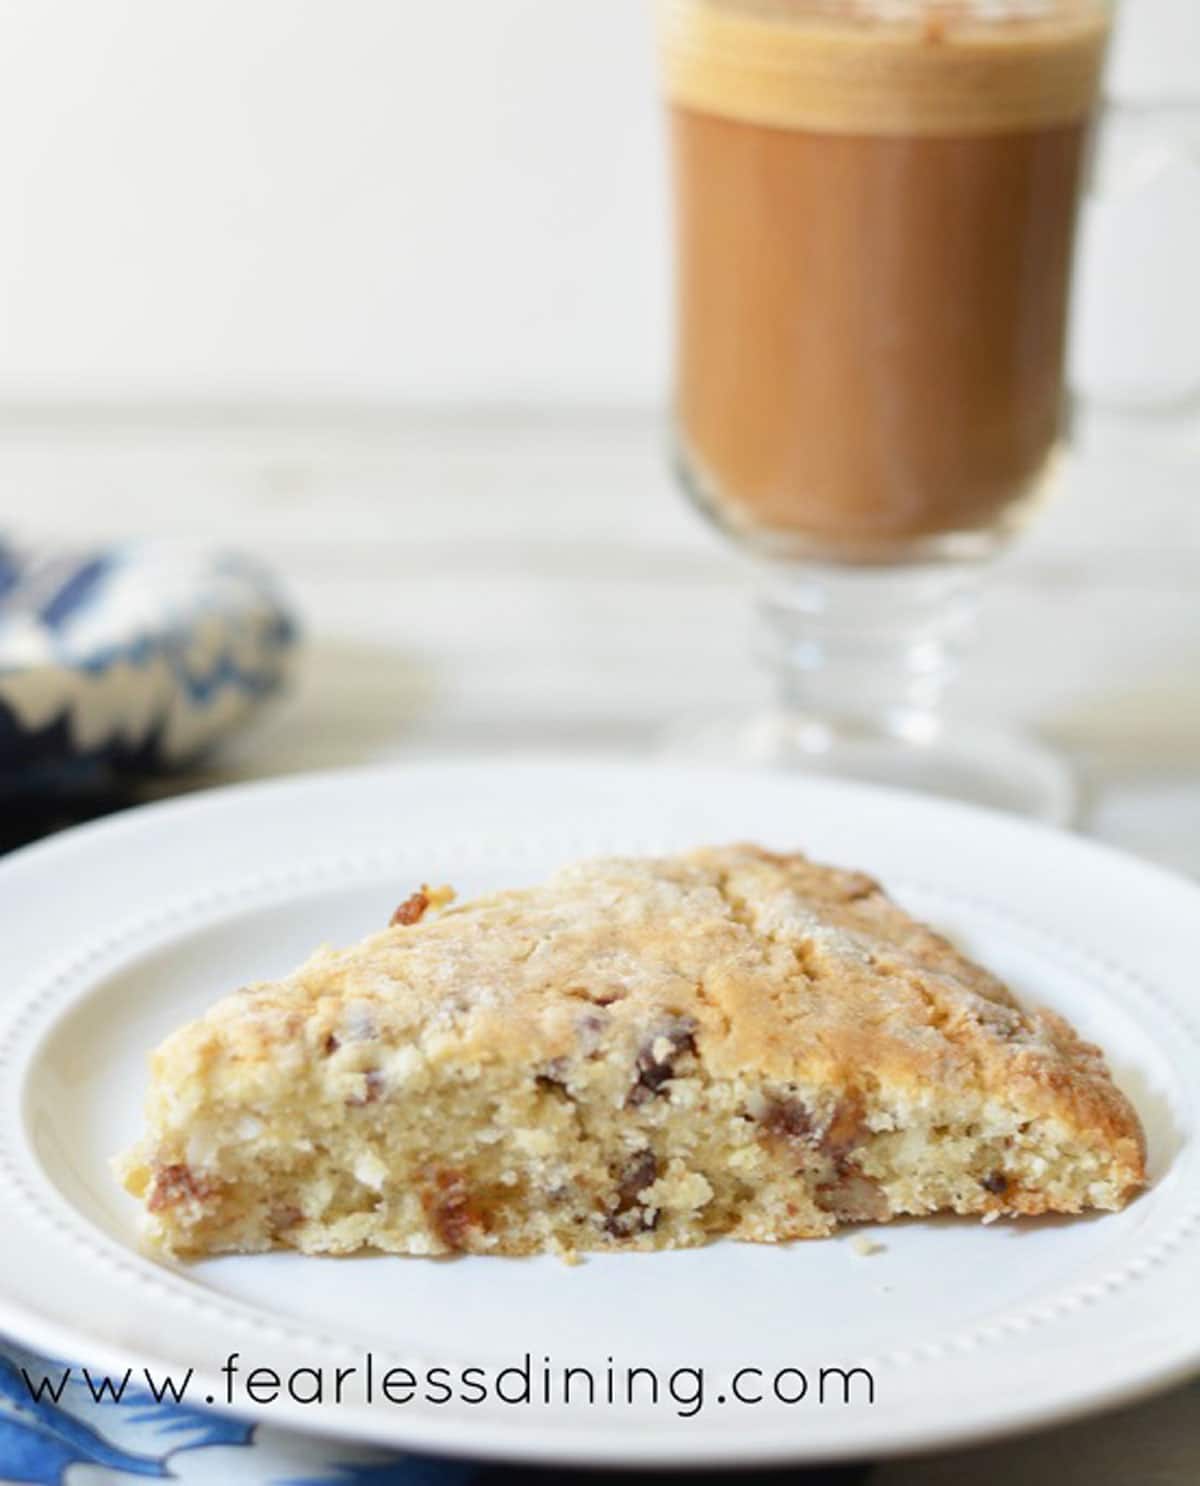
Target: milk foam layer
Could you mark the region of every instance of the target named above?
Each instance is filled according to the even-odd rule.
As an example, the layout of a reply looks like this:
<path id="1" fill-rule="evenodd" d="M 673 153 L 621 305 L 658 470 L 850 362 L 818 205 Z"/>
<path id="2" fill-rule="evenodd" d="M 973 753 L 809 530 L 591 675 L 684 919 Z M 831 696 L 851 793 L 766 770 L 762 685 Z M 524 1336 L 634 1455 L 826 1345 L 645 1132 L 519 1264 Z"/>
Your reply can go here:
<path id="1" fill-rule="evenodd" d="M 958 0 L 676 0 L 659 0 L 660 37 L 667 95 L 676 105 L 762 125 L 835 133 L 963 136 L 1040 128 L 1084 119 L 1094 104 L 1109 26 L 1109 6 L 1102 0 Z"/>

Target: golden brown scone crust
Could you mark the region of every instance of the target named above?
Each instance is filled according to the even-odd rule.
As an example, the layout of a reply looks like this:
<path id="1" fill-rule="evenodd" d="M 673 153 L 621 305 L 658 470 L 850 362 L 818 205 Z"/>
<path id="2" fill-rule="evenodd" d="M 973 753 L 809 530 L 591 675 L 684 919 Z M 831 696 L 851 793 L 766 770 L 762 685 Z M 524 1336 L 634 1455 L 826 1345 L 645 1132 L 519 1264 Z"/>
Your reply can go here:
<path id="1" fill-rule="evenodd" d="M 406 908 L 400 922 L 349 950 L 321 951 L 290 978 L 237 991 L 169 1040 L 157 1054 L 149 1120 L 165 1145 L 189 1121 L 189 1085 L 253 1107 L 268 1100 L 281 1071 L 337 1058 L 348 1104 L 387 1092 L 369 1084 L 357 1047 L 401 1049 L 435 1079 L 439 1069 L 477 1067 L 493 1078 L 572 1065 L 600 1042 L 612 1067 L 645 1067 L 648 1029 L 685 1026 L 707 1081 L 751 1079 L 764 1088 L 851 1090 L 891 1111 L 915 1111 L 930 1130 L 959 1121 L 963 1101 L 1020 1112 L 1021 1127 L 1047 1119 L 1059 1133 L 1056 1143 L 1103 1153 L 1108 1193 L 1127 1194 L 1145 1180 L 1143 1135 L 1136 1114 L 1110 1078 L 1101 1054 L 1054 1014 L 1023 1011 L 1000 982 L 900 908 L 866 875 L 744 845 L 697 850 L 671 858 L 603 860 L 566 868 L 541 886 L 501 892 L 437 912 Z M 1037 1212 L 1056 1205 L 1033 1185 L 984 1202 L 1004 1212 Z"/>

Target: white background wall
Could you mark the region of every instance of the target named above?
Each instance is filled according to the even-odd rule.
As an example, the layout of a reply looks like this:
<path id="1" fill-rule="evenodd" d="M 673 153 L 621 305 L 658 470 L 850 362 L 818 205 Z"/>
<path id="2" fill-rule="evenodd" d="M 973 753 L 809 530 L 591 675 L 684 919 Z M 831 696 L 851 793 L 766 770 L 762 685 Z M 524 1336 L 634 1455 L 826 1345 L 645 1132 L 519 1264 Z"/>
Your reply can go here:
<path id="1" fill-rule="evenodd" d="M 288 399 L 636 402 L 662 395 L 668 323 L 665 170 L 646 0 L 0 0 L 0 402 Z M 1126 94 L 1200 95 L 1200 0 L 1130 0 L 1117 75 Z M 1087 342 L 1091 360 L 1130 363 L 1093 313 Z M 1142 325 L 1142 310 L 1129 305 L 1122 324 Z"/>
<path id="2" fill-rule="evenodd" d="M 0 398 L 318 397 L 617 400 L 647 397 L 660 385 L 666 312 L 662 214 L 663 168 L 648 12 L 639 0 L 21 0 L 0 3 Z"/>

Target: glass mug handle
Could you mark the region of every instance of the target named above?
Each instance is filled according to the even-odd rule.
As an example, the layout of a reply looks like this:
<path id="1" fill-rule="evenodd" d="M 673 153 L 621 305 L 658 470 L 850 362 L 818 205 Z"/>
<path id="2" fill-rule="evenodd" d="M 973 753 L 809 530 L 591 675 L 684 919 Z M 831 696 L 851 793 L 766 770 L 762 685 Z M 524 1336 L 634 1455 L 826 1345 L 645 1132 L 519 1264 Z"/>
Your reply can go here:
<path id="1" fill-rule="evenodd" d="M 1098 128 L 1090 192 L 1083 209 L 1070 364 L 1077 430 L 1084 438 L 1093 424 L 1127 427 L 1132 433 L 1152 422 L 1157 437 L 1200 430 L 1200 297 L 1195 292 L 1195 271 L 1200 259 L 1200 81 L 1195 101 L 1164 104 L 1110 102 Z"/>

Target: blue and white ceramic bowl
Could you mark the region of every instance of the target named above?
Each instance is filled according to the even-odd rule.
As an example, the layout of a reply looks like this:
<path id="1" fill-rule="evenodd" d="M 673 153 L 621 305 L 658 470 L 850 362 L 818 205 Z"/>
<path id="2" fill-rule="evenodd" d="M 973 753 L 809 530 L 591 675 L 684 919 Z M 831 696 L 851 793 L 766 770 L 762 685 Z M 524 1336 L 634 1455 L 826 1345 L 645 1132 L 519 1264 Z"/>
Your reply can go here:
<path id="1" fill-rule="evenodd" d="M 78 778 L 108 770 L 151 772 L 184 764 L 244 721 L 282 682 L 295 647 L 296 627 L 270 576 L 255 562 L 233 554 L 189 551 L 166 543 L 150 542 L 82 552 L 22 549 L 0 542 L 0 781 L 61 785 L 65 776 Z"/>

